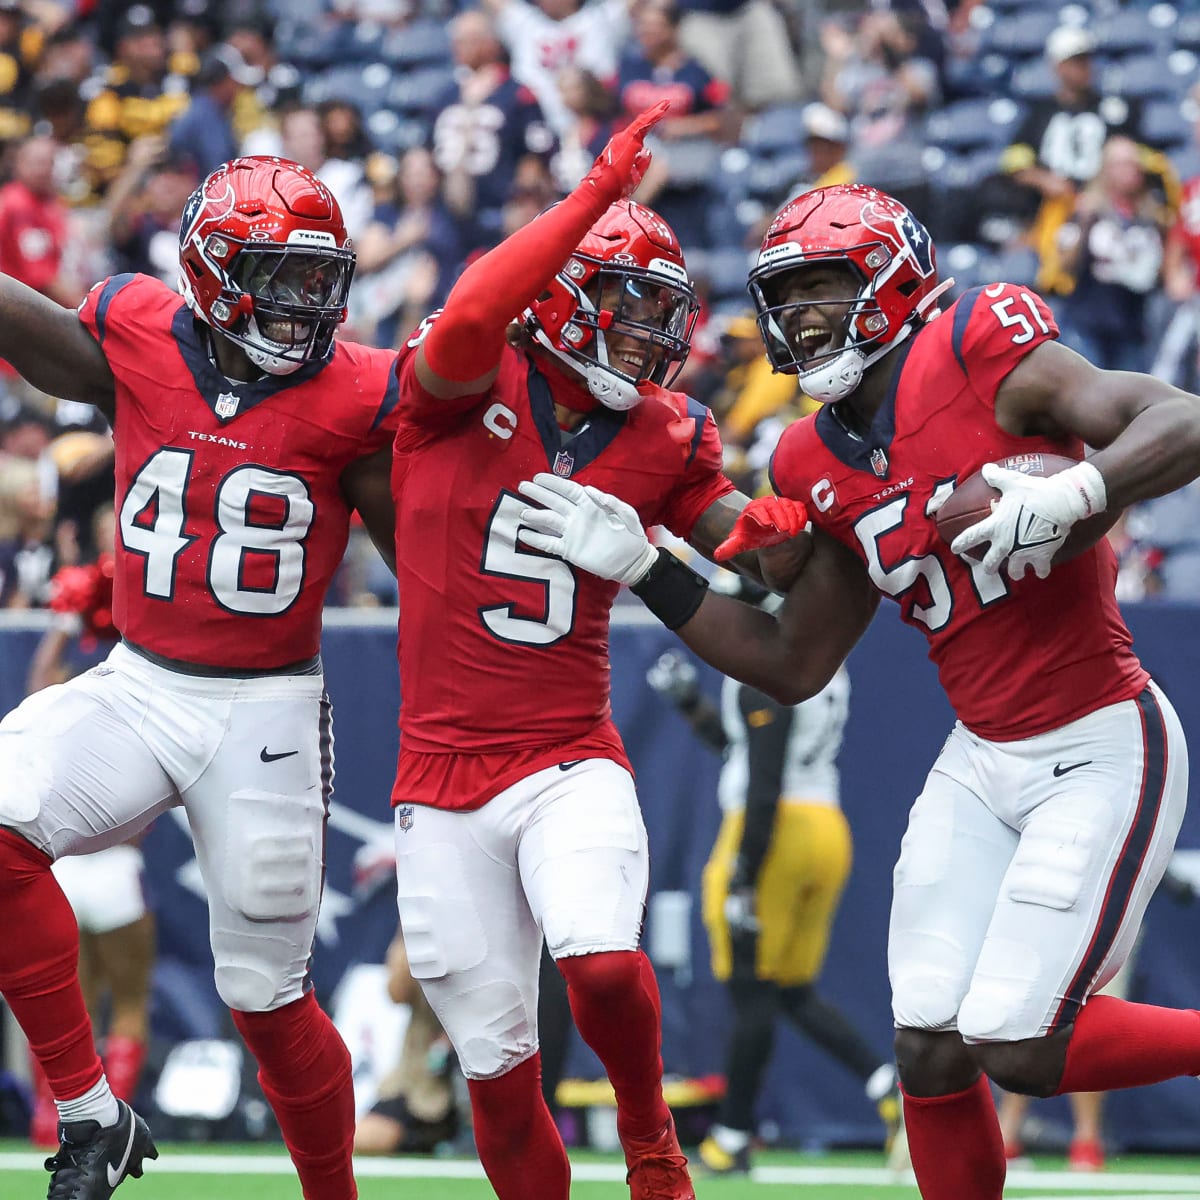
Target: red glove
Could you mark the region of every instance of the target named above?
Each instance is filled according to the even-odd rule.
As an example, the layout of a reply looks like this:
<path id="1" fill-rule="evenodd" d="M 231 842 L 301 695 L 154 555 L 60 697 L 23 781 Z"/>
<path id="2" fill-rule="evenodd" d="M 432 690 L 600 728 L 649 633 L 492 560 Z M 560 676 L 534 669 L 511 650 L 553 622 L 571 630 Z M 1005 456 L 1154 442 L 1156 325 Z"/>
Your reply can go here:
<path id="1" fill-rule="evenodd" d="M 753 499 L 740 513 L 730 534 L 715 550 L 715 559 L 723 562 L 743 552 L 778 545 L 801 533 L 808 523 L 807 508 L 802 502 L 775 496 Z"/>
<path id="2" fill-rule="evenodd" d="M 97 587 L 98 573 L 94 565 L 62 567 L 52 578 L 50 584 L 49 608 L 56 612 L 81 614 L 87 611 L 91 604 Z"/>
<path id="3" fill-rule="evenodd" d="M 612 137 L 596 159 L 582 183 L 589 183 L 603 194 L 610 194 L 613 201 L 630 196 L 640 183 L 651 160 L 651 153 L 643 144 L 646 133 L 666 115 L 671 105 L 670 100 L 663 100 L 638 115 L 623 129 Z"/>

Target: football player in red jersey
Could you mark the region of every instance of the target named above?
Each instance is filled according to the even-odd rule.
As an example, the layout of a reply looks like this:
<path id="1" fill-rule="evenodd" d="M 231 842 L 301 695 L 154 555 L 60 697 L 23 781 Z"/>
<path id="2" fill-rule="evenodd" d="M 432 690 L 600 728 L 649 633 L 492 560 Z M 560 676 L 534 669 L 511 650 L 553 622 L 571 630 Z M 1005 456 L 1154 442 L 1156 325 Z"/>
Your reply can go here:
<path id="1" fill-rule="evenodd" d="M 641 139 L 667 107 L 660 104 L 615 136 L 578 189 L 468 268 L 440 312 L 400 352 L 401 403 L 394 466 L 400 601 L 401 745 L 395 790 L 399 909 L 411 966 L 456 1048 L 470 1088 L 478 1153 L 500 1200 L 568 1200 L 569 1164 L 540 1089 L 535 1000 L 543 935 L 566 981 L 576 1026 L 603 1063 L 616 1093 L 618 1126 L 634 1200 L 690 1200 L 695 1195 L 662 1092 L 661 1019 L 655 973 L 639 945 L 648 879 L 647 843 L 630 768 L 609 708 L 608 614 L 619 587 L 520 545 L 521 482 L 539 470 L 621 492 L 649 524 L 662 524 L 711 555 L 746 502 L 721 473 L 721 444 L 711 412 L 668 386 L 687 354 L 696 303 L 677 240 L 659 216 L 628 199 L 648 158 Z"/>
<path id="2" fill-rule="evenodd" d="M 346 546 L 351 510 L 357 508 L 390 560 L 393 522 L 388 481 L 397 389 L 393 354 L 332 340 L 344 312 L 355 261 L 335 198 L 306 168 L 278 158 L 242 158 L 212 172 L 188 201 L 179 237 L 183 296 L 149 276 L 119 275 L 94 286 L 77 314 L 0 275 L 0 353 L 32 384 L 53 395 L 96 404 L 114 427 L 117 534 L 112 609 L 122 640 L 99 668 L 32 696 L 0 722 L 0 985 L 48 1079 L 60 1110 L 59 1151 L 50 1161 L 49 1200 L 104 1200 L 155 1151 L 146 1123 L 112 1093 L 98 1059 L 77 977 L 78 937 L 70 907 L 49 868 L 53 860 L 126 841 L 171 806 L 186 809 L 208 898 L 216 987 L 251 1050 L 308 1200 L 351 1200 L 354 1110 L 349 1053 L 314 997 L 307 978 L 321 892 L 323 831 L 333 774 L 330 710 L 318 657 L 323 599 Z"/>
<path id="3" fill-rule="evenodd" d="M 1135 1086 L 1200 1072 L 1200 1015 L 1092 995 L 1126 960 L 1183 818 L 1188 769 L 1184 734 L 1167 699 L 1141 668 L 1114 600 L 1115 560 L 1105 541 L 1053 566 L 1074 522 L 1181 486 L 1200 470 L 1200 409 L 1195 398 L 1144 375 L 1101 371 L 1057 343 L 1054 320 L 1042 300 L 1023 287 L 999 283 L 970 290 L 938 316 L 939 281 L 928 235 L 905 207 L 871 188 L 840 186 L 808 192 L 782 209 L 769 230 L 749 282 L 768 354 L 825 406 L 785 431 L 773 458 L 774 501 L 811 514 L 811 553 L 776 620 L 711 591 L 689 600 L 649 586 L 650 598 L 687 644 L 720 669 L 794 704 L 820 690 L 861 635 L 884 594 L 897 601 L 903 619 L 923 632 L 958 720 L 912 810 L 896 870 L 888 949 L 896 1039 L 913 1167 L 925 1200 L 998 1200 L 1004 1187 L 1004 1150 L 986 1074 L 1009 1090 L 1037 1096 Z M 553 508 L 520 515 L 540 528 L 522 540 L 608 578 L 620 573 L 646 596 L 648 586 L 634 571 L 653 558 L 634 512 L 614 498 L 545 479 Z M 945 545 L 932 518 L 957 483 L 980 468 L 1001 493 L 990 515 Z M 771 512 L 755 502 L 719 555 L 780 538 Z M 1079 464 L 1047 478 L 986 464 L 1046 453 L 1071 456 Z M 989 541 L 982 563 L 964 552 Z"/>

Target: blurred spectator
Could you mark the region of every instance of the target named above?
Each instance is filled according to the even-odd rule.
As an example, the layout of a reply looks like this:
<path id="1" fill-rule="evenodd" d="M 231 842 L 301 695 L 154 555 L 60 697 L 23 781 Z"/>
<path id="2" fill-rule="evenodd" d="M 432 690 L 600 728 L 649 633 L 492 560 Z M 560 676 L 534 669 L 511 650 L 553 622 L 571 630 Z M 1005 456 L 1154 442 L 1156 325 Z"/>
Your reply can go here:
<path id="1" fill-rule="evenodd" d="M 24 137 L 30 132 L 34 77 L 44 46 L 44 34 L 41 28 L 27 17 L 20 0 L 0 0 L 0 142 L 9 142 Z"/>
<path id="2" fill-rule="evenodd" d="M 169 149 L 172 156 L 189 164 L 197 178 L 201 179 L 238 153 L 238 142 L 233 125 L 233 110 L 242 89 L 255 87 L 262 82 L 261 71 L 249 66 L 233 46 L 222 42 L 206 52 L 192 81 L 192 93 L 189 106 L 173 123 L 169 132 Z"/>
<path id="3" fill-rule="evenodd" d="M 93 188 L 101 194 L 120 171 L 130 142 L 140 136 L 164 132 L 189 103 L 183 80 L 167 76 L 165 38 L 154 12 L 144 3 L 128 7 L 117 25 L 116 52 L 98 93 L 90 100 L 86 113 L 88 168 Z"/>
<path id="4" fill-rule="evenodd" d="M 849 139 L 849 124 L 843 114 L 820 102 L 814 102 L 805 106 L 801 120 L 804 145 L 808 155 L 810 180 L 793 187 L 791 195 L 796 196 L 811 189 L 857 182 L 856 168 L 846 156 Z"/>
<path id="5" fill-rule="evenodd" d="M 139 138 L 131 145 L 125 166 L 106 196 L 115 272 L 148 273 L 176 287 L 179 273 L 179 219 L 187 199 L 200 177 L 191 159 L 167 148 L 161 136 Z"/>
<path id="6" fill-rule="evenodd" d="M 722 355 L 727 367 L 721 387 L 711 398 L 710 405 L 721 418 L 722 438 L 726 445 L 746 449 L 754 440 L 756 430 L 762 421 L 791 406 L 794 410 L 790 415 L 792 419 L 801 415 L 801 396 L 794 376 L 775 373 L 765 355 L 755 316 L 750 312 L 731 319 L 726 327 L 722 342 Z"/>
<path id="7" fill-rule="evenodd" d="M 352 161 L 365 160 L 374 148 L 366 130 L 362 113 L 356 104 L 344 99 L 334 98 L 321 102 L 317 107 L 325 138 L 327 154 L 330 158 Z"/>
<path id="8" fill-rule="evenodd" d="M 680 35 L 685 52 L 699 60 L 710 74 L 730 85 L 734 99 L 740 107 L 751 111 L 799 99 L 803 89 L 796 51 L 784 14 L 785 6 L 766 0 L 682 0 L 683 17 Z"/>
<path id="9" fill-rule="evenodd" d="M 428 149 L 416 148 L 407 151 L 395 167 L 393 195 L 377 205 L 371 222 L 357 246 L 358 263 L 352 306 L 362 305 L 374 326 L 373 345 L 396 346 L 398 337 L 406 335 L 428 311 L 442 304 L 464 255 L 460 228 L 441 197 L 441 176 Z"/>
<path id="10" fill-rule="evenodd" d="M 387 953 L 388 993 L 392 1002 L 409 1006 L 411 1010 L 399 1061 L 395 1069 L 380 1082 L 378 1101 L 359 1119 L 354 1138 L 354 1154 L 431 1153 L 439 1144 L 453 1139 L 459 1126 L 450 1074 L 453 1060 L 448 1041 L 420 987 L 412 977 L 401 936 L 398 932 Z"/>
<path id="11" fill-rule="evenodd" d="M 1167 297 L 1178 306 L 1162 337 L 1151 373 L 1187 390 L 1195 391 L 1200 383 L 1200 227 L 1200 175 L 1188 179 L 1183 186 L 1177 217 L 1171 229 L 1164 252 L 1163 281 Z M 1200 84 L 1191 89 L 1187 103 L 1193 118 L 1193 144 L 1200 147 Z"/>
<path id="12" fill-rule="evenodd" d="M 284 100 L 284 79 L 299 81 L 299 73 L 291 64 L 279 66 L 273 43 L 274 24 L 269 15 L 255 9 L 243 9 L 227 15 L 225 41 L 237 50 L 249 68 L 260 73 L 261 82 L 255 87 L 242 89 L 235 100 L 232 117 L 235 136 L 244 153 L 249 152 L 243 143 L 257 131 L 272 125 L 274 118 L 272 110 Z"/>
<path id="13" fill-rule="evenodd" d="M 68 241 L 68 210 L 55 191 L 54 178 L 57 147 L 52 137 L 39 136 L 26 139 L 16 150 L 12 181 L 0 188 L 0 270 L 62 305 L 75 306 L 83 297 L 85 289 L 77 280 L 64 277 L 62 267 Z"/>
<path id="14" fill-rule="evenodd" d="M 330 157 L 327 150 L 324 129 L 319 113 L 314 108 L 301 106 L 285 111 L 280 120 L 280 153 L 313 171 L 330 190 L 338 201 L 348 233 L 354 239 L 360 237 L 369 223 L 373 208 L 373 197 L 365 176 L 365 168 L 362 162 Z"/>
<path id="15" fill-rule="evenodd" d="M 827 58 L 821 85 L 822 98 L 829 107 L 847 116 L 850 122 L 851 153 L 859 182 L 879 186 L 920 214 L 928 204 L 928 179 L 922 163 L 925 113 L 940 100 L 936 64 L 919 54 L 917 39 L 893 11 L 876 11 L 862 15 L 855 35 L 833 20 L 820 27 Z"/>
<path id="16" fill-rule="evenodd" d="M 208 50 L 217 42 L 219 34 L 219 18 L 209 0 L 176 0 L 166 28 L 165 37 L 168 67 L 171 73 L 192 80 L 197 73 Z"/>
<path id="17" fill-rule="evenodd" d="M 1164 205 L 1152 194 L 1142 166 L 1138 144 L 1128 137 L 1114 136 L 1104 144 L 1099 172 L 1078 197 L 1072 217 L 1057 231 L 1060 270 L 1073 281 L 1073 287 L 1060 306 L 1059 318 L 1062 340 L 1096 365 L 1109 370 L 1145 371 L 1150 363 L 1147 299 L 1160 281 L 1167 216 Z"/>
<path id="18" fill-rule="evenodd" d="M 49 543 L 54 512 L 53 493 L 45 486 L 45 475 L 34 458 L 0 455 L 0 608 L 28 608 L 46 603 L 54 555 Z"/>
<path id="19" fill-rule="evenodd" d="M 715 153 L 699 171 L 683 146 L 673 151 L 673 144 L 691 139 L 712 139 L 722 136 L 729 128 L 733 114 L 729 107 L 729 85 L 712 77 L 700 63 L 685 52 L 679 39 L 680 9 L 670 0 L 645 0 L 635 14 L 636 47 L 621 63 L 616 90 L 625 121 L 663 100 L 670 100 L 671 108 L 654 130 L 652 143 L 665 141 L 667 146 L 655 146 L 657 174 L 646 176 L 637 195 L 639 202 L 651 205 L 675 231 L 684 247 L 705 247 L 711 245 L 710 211 L 713 201 L 710 172 L 716 165 Z"/>
<path id="20" fill-rule="evenodd" d="M 1059 261 L 1058 229 L 1072 213 L 1078 192 L 1099 174 L 1104 144 L 1115 133 L 1135 138 L 1140 124 L 1140 102 L 1131 98 L 1103 94 L 1094 86 L 1092 57 L 1096 44 L 1094 35 L 1082 27 L 1061 26 L 1047 40 L 1046 56 L 1054 68 L 1058 83 L 1054 96 L 1033 103 L 1000 165 L 1024 191 L 1015 201 L 1017 211 L 1034 220 L 1029 236 L 1041 259 L 1038 288 L 1050 299 L 1070 293 L 1072 278 Z M 1173 170 L 1162 155 L 1143 147 L 1138 152 L 1160 198 L 1173 210 L 1178 200 L 1178 185 Z"/>
<path id="21" fill-rule="evenodd" d="M 56 30 L 47 38 L 41 56 L 38 69 L 38 80 L 50 80 L 67 79 L 79 86 L 93 74 L 97 56 L 96 46 L 81 23 L 71 22 Z"/>
<path id="22" fill-rule="evenodd" d="M 1146 596 L 1155 596 L 1170 600 L 1195 601 L 1200 598 L 1200 539 L 1196 536 L 1200 525 L 1200 482 L 1195 482 L 1159 498 L 1133 506 L 1125 513 L 1124 530 L 1128 543 L 1120 557 L 1127 598 L 1140 599 Z"/>
<path id="23" fill-rule="evenodd" d="M 447 178 L 447 202 L 460 219 L 473 218 L 468 237 L 471 248 L 490 247 L 499 241 L 503 208 L 520 166 L 529 160 L 544 173 L 555 148 L 555 139 L 532 92 L 512 78 L 505 62 L 505 53 L 488 15 L 471 9 L 456 17 L 450 27 L 453 54 L 458 76 L 439 99 L 432 135 L 432 146 L 437 165 Z"/>
<path id="24" fill-rule="evenodd" d="M 570 191 L 582 179 L 612 134 L 617 105 L 615 94 L 590 72 L 580 67 L 566 67 L 559 72 L 556 80 L 559 94 L 570 117 L 565 129 L 560 135 L 559 149 L 552 162 L 552 171 L 558 187 L 565 192 Z"/>
<path id="25" fill-rule="evenodd" d="M 599 81 L 611 81 L 616 74 L 619 55 L 629 33 L 629 0 L 535 0 L 484 0 L 484 7 L 493 16 L 496 32 L 509 53 L 513 77 L 533 92 L 547 120 L 561 140 L 574 125 L 574 115 L 560 85 L 560 73 L 572 68 L 587 71 Z"/>

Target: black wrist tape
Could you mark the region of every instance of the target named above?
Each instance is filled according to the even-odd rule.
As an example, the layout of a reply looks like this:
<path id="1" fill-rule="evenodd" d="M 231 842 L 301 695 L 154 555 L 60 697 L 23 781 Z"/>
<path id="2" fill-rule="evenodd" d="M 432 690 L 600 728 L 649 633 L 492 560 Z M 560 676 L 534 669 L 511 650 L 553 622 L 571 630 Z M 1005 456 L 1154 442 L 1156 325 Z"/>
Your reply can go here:
<path id="1" fill-rule="evenodd" d="M 664 548 L 659 548 L 657 560 L 643 578 L 630 589 L 668 629 L 675 630 L 690 620 L 699 607 L 708 588 L 708 581 Z"/>

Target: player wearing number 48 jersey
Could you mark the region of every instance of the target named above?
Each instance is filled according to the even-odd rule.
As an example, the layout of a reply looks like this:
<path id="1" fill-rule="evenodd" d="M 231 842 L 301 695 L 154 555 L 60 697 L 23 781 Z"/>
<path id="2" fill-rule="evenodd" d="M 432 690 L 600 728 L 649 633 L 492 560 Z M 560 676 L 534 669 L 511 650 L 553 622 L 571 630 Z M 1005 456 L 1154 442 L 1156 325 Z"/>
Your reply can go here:
<path id="1" fill-rule="evenodd" d="M 1034 1095 L 1128 1087 L 1200 1072 L 1200 1012 L 1155 1008 L 1094 994 L 1124 963 L 1179 830 L 1187 789 L 1187 746 L 1172 706 L 1136 660 L 1113 597 L 1116 564 L 1106 543 L 1054 565 L 1074 523 L 1183 484 L 1200 472 L 1200 407 L 1196 399 L 1146 376 L 1098 370 L 1058 343 L 1050 311 L 1028 290 L 999 283 L 971 291 L 938 315 L 939 284 L 928 234 L 903 205 L 870 188 L 815 189 L 783 208 L 769 230 L 749 282 L 768 355 L 825 406 L 783 433 L 771 466 L 776 490 L 812 517 L 811 553 L 776 619 L 709 591 L 676 624 L 683 641 L 719 668 L 792 704 L 816 693 L 830 679 L 887 595 L 925 636 L 958 719 L 912 810 L 896 870 L 888 949 L 897 1050 L 912 1165 L 924 1200 L 1000 1200 L 1005 1172 L 1003 1143 L 985 1073 L 1008 1090 Z M 644 560 L 645 540 L 633 516 L 612 498 L 562 488 L 557 525 L 536 543 L 602 575 Z M 988 515 L 945 545 L 934 516 L 955 485 L 987 463 L 1046 452 L 1081 460 L 1048 478 L 987 465 L 983 475 L 1001 492 Z M 722 554 L 780 537 L 769 515 L 750 506 Z M 982 563 L 966 554 L 987 542 Z"/>
<path id="2" fill-rule="evenodd" d="M 208 898 L 217 989 L 258 1062 L 261 1080 L 294 1161 L 306 1200 L 351 1200 L 354 1107 L 349 1054 L 310 990 L 308 974 L 322 885 L 323 832 L 333 773 L 330 715 L 318 655 L 322 604 L 356 507 L 390 560 L 393 523 L 388 480 L 397 392 L 393 354 L 332 341 L 343 314 L 355 262 L 336 201 L 311 172 L 286 160 L 250 157 L 225 164 L 199 186 L 183 214 L 179 251 L 183 295 L 145 276 L 119 276 L 95 285 L 77 315 L 0 276 L 0 352 L 33 384 L 54 395 L 93 403 L 109 418 L 115 438 L 117 534 L 113 612 L 123 640 L 99 668 L 32 696 L 0 724 L 0 987 L 51 1084 L 60 1115 L 60 1151 L 50 1161 L 50 1200 L 102 1200 L 156 1152 L 144 1122 L 112 1095 L 94 1047 L 77 977 L 78 936 L 71 911 L 49 868 L 52 860 L 124 842 L 171 806 L 185 808 Z"/>
<path id="3" fill-rule="evenodd" d="M 543 936 L 564 977 L 577 1026 L 610 1075 L 633 1200 L 693 1200 L 694 1194 L 662 1093 L 659 1000 L 653 969 L 639 946 L 648 875 L 647 841 L 629 766 L 609 709 L 608 621 L 618 584 L 582 573 L 525 545 L 526 482 L 539 470 L 618 492 L 651 524 L 663 524 L 710 554 L 746 503 L 720 471 L 721 447 L 711 413 L 668 387 L 687 353 L 696 304 L 677 240 L 657 214 L 624 198 L 641 176 L 645 130 L 666 110 L 663 104 L 616 136 L 576 191 L 468 268 L 441 313 L 413 337 L 401 356 L 401 422 L 395 446 L 398 581 L 400 590 L 401 749 L 395 788 L 399 909 L 411 967 L 454 1045 L 469 1083 L 479 1157 L 500 1200 L 567 1200 L 570 1180 L 566 1154 L 539 1088 L 536 993 Z"/>

